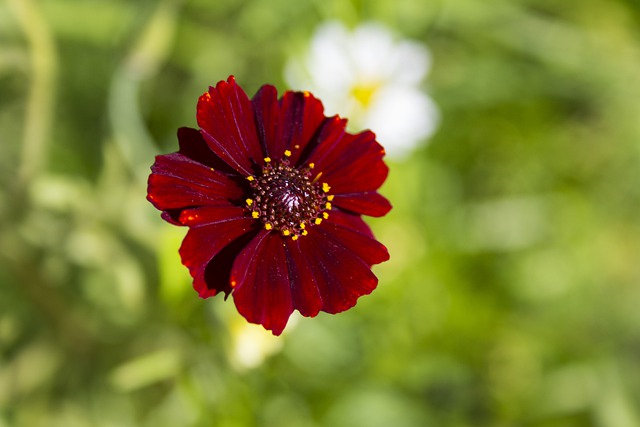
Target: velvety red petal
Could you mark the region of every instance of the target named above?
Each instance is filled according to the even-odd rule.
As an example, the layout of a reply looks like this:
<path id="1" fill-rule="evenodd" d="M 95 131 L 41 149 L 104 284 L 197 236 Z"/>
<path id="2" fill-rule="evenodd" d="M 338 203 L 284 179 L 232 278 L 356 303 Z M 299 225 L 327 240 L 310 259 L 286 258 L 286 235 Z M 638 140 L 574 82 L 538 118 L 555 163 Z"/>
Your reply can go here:
<path id="1" fill-rule="evenodd" d="M 230 275 L 233 264 L 235 260 L 240 253 L 253 238 L 258 231 L 245 234 L 233 241 L 212 258 L 205 268 L 204 283 L 205 288 L 202 288 L 203 283 L 199 281 L 200 289 L 196 288 L 204 299 L 205 298 L 220 292 L 225 292 L 225 300 L 232 291 L 230 283 Z"/>
<path id="2" fill-rule="evenodd" d="M 210 87 L 208 92 L 202 95 L 199 99 L 197 107 L 197 121 L 204 139 L 215 154 L 236 170 L 245 175 L 250 175 L 254 173 L 255 165 L 262 165 L 264 156 L 256 131 L 254 114 L 251 102 L 244 91 L 237 84 L 232 76 L 226 81 L 221 81 L 215 87 Z"/>
<path id="3" fill-rule="evenodd" d="M 186 127 L 178 129 L 177 134 L 180 148 L 178 152 L 184 155 L 217 171 L 230 174 L 237 172 L 216 155 L 209 147 L 198 130 Z"/>
<path id="4" fill-rule="evenodd" d="M 286 150 L 291 152 L 290 161 L 294 165 L 304 152 L 310 142 L 315 141 L 314 136 L 325 119 L 323 112 L 323 107 L 320 101 L 307 92 L 298 92 L 286 91 L 280 100 L 277 99 L 277 91 L 273 86 L 265 85 L 253 97 L 252 102 L 256 116 L 256 123 L 259 137 L 268 156 L 278 159 L 283 157 Z"/>
<path id="5" fill-rule="evenodd" d="M 368 191 L 368 192 L 345 194 L 336 194 L 332 204 L 346 210 L 360 214 L 376 217 L 384 216 L 391 209 L 391 205 L 388 200 L 375 191 Z"/>
<path id="6" fill-rule="evenodd" d="M 314 233 L 318 233 L 324 240 L 332 242 L 355 255 L 363 261 L 369 266 L 389 260 L 389 254 L 386 247 L 373 238 L 369 236 L 339 223 L 328 220 L 323 222 L 320 226 L 314 227 Z"/>
<path id="7" fill-rule="evenodd" d="M 292 153 L 290 160 L 292 164 L 297 164 L 300 157 L 307 152 L 307 145 L 315 141 L 314 136 L 317 132 L 325 119 L 323 112 L 324 108 L 321 102 L 308 92 L 298 92 L 286 91 L 280 101 L 283 123 L 282 142 L 282 146 L 276 147 L 276 150 L 280 150 L 289 149 Z"/>
<path id="8" fill-rule="evenodd" d="M 251 241 L 235 260 L 231 275 L 231 283 L 234 287 L 233 296 L 235 304 L 240 314 L 244 316 L 249 322 L 263 325 L 264 329 L 271 330 L 274 335 L 279 335 L 285 327 L 290 316 L 293 311 L 293 305 L 286 256 L 282 239 L 279 234 L 267 232 L 263 230 Z"/>
<path id="9" fill-rule="evenodd" d="M 190 228 L 179 250 L 183 263 L 188 269 L 194 280 L 194 288 L 202 298 L 213 296 L 220 292 L 229 292 L 228 283 L 208 283 L 205 274 L 207 267 L 214 257 L 232 242 L 252 230 L 255 222 L 251 219 L 243 216 L 230 217 L 231 211 L 214 208 L 200 208 L 190 210 L 192 215 L 199 213 L 201 218 L 205 217 L 208 219 L 206 224 Z M 186 211 L 182 216 L 189 215 Z M 220 211 L 217 215 L 214 211 Z"/>
<path id="10" fill-rule="evenodd" d="M 164 211 L 204 205 L 217 205 L 226 203 L 230 200 L 241 200 L 243 193 L 241 188 L 227 176 L 187 157 L 179 153 L 170 154 L 157 156 L 148 181 L 148 200 L 157 208 Z"/>
<path id="11" fill-rule="evenodd" d="M 376 142 L 375 135 L 369 130 L 356 135 L 345 133 L 340 133 L 339 126 L 331 125 L 332 127 L 311 155 L 307 161 L 315 164 L 314 172 L 322 173 L 321 180 L 328 183 L 332 187 L 331 194 L 346 194 L 373 191 L 380 187 L 387 177 L 388 169 L 382 159 L 385 153 L 381 145 Z M 329 121 L 326 126 L 330 125 Z"/>
<path id="12" fill-rule="evenodd" d="M 322 300 L 322 310 L 332 314 L 344 311 L 354 306 L 360 296 L 371 293 L 377 287 L 378 279 L 371 271 L 369 265 L 355 254 L 348 246 L 333 239 L 326 239 L 326 233 L 318 232 L 318 227 L 311 228 L 308 235 L 298 240 L 301 252 L 306 256 Z"/>
<path id="13" fill-rule="evenodd" d="M 370 228 L 364 221 L 360 215 L 349 212 L 342 211 L 338 209 L 334 209 L 330 211 L 329 220 L 333 223 L 340 225 L 346 228 L 354 230 L 359 232 L 370 238 L 375 239 L 375 238 Z"/>
<path id="14" fill-rule="evenodd" d="M 280 108 L 276 88 L 270 85 L 263 85 L 257 92 L 251 100 L 255 114 L 257 134 L 266 157 L 280 158 L 284 153 L 284 148 L 281 152 L 275 151 L 279 144 L 282 122 Z"/>
<path id="15" fill-rule="evenodd" d="M 297 309 L 303 316 L 310 317 L 316 316 L 323 306 L 322 300 L 319 289 L 309 263 L 311 261 L 301 252 L 300 245 L 300 241 L 295 241 L 291 239 L 285 239 L 285 249 L 288 269 L 291 282 L 291 289 L 294 309 Z"/>

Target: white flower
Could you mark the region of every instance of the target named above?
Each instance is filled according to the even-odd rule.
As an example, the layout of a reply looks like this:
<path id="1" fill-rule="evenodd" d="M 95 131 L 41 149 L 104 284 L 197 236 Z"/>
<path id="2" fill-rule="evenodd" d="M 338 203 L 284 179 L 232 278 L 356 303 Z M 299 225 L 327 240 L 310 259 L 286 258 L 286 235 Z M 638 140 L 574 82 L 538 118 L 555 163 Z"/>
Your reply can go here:
<path id="1" fill-rule="evenodd" d="M 390 31 L 379 24 L 369 23 L 361 25 L 351 32 L 338 22 L 331 22 L 321 26 L 314 35 L 308 54 L 303 58 L 291 59 L 285 69 L 285 78 L 292 89 L 309 90 L 322 100 L 327 114 L 338 114 L 349 119 L 350 129 L 357 131 L 371 128 L 376 134 L 379 141 L 390 155 L 400 156 L 407 153 L 417 144 L 424 141 L 434 132 L 438 119 L 438 111 L 432 100 L 419 88 L 430 67 L 430 56 L 427 48 L 415 42 L 404 40 L 396 41 Z"/>

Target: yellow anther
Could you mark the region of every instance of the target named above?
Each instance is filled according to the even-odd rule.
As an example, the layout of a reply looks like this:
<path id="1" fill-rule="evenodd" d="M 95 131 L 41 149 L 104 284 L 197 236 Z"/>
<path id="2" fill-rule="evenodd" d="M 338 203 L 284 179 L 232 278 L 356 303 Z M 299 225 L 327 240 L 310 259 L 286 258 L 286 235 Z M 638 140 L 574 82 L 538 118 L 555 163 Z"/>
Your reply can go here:
<path id="1" fill-rule="evenodd" d="M 259 212 L 255 211 L 252 212 L 252 217 L 255 219 L 259 218 L 260 215 Z"/>
<path id="2" fill-rule="evenodd" d="M 273 228 L 272 224 L 268 223 L 266 223 L 264 227 L 267 230 L 271 230 Z"/>
<path id="3" fill-rule="evenodd" d="M 325 208 L 330 210 L 332 208 L 332 204 L 329 202 L 328 201 L 325 205 Z"/>
<path id="4" fill-rule="evenodd" d="M 335 196 L 333 195 L 327 195 L 327 200 L 329 201 L 333 201 L 333 200 Z"/>
<path id="5" fill-rule="evenodd" d="M 312 169 L 316 166 L 315 165 L 314 163 L 309 163 L 309 165 L 308 165 L 310 169 Z"/>
<path id="6" fill-rule="evenodd" d="M 250 206 L 253 204 L 253 200 L 249 198 L 247 200 L 246 198 L 246 203 L 249 207 Z"/>
<path id="7" fill-rule="evenodd" d="M 315 221 L 314 221 L 316 225 L 317 225 L 321 224 L 322 220 L 322 218 L 316 218 Z"/>
<path id="8" fill-rule="evenodd" d="M 285 229 L 285 230 L 282 231 L 282 233 L 284 236 L 288 236 L 290 235 L 290 231 Z"/>
<path id="9" fill-rule="evenodd" d="M 267 163 L 271 162 L 271 158 L 269 157 L 265 157 L 264 160 L 265 163 Z"/>
<path id="10" fill-rule="evenodd" d="M 326 183 L 323 183 L 322 186 L 322 191 L 326 193 L 332 188 Z"/>
<path id="11" fill-rule="evenodd" d="M 284 154 L 286 157 L 290 157 L 292 154 L 290 150 L 285 150 Z"/>
<path id="12" fill-rule="evenodd" d="M 303 223 L 300 223 L 300 229 L 305 229 L 306 227 L 307 226 Z"/>
<path id="13" fill-rule="evenodd" d="M 323 212 L 323 213 L 322 215 L 324 219 L 328 219 L 329 215 L 327 212 Z"/>
<path id="14" fill-rule="evenodd" d="M 292 238 L 293 242 L 294 241 L 298 240 L 299 236 L 297 235 L 293 235 Z"/>
<path id="15" fill-rule="evenodd" d="M 245 178 L 249 181 L 253 181 L 255 178 L 252 176 L 248 176 Z"/>
<path id="16" fill-rule="evenodd" d="M 305 236 L 309 233 L 308 232 L 307 230 L 303 230 L 301 234 L 301 235 Z"/>

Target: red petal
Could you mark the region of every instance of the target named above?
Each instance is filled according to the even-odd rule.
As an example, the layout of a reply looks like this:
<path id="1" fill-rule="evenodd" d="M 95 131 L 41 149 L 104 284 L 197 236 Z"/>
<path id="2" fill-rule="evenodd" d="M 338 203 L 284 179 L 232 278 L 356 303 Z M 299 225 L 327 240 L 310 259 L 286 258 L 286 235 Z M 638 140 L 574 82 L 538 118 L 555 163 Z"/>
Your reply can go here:
<path id="1" fill-rule="evenodd" d="M 323 305 L 319 290 L 314 276 L 306 256 L 301 251 L 299 241 L 294 241 L 290 239 L 285 240 L 286 245 L 285 249 L 287 257 L 287 263 L 291 285 L 291 289 L 293 300 L 293 305 L 303 316 L 312 317 L 316 316 L 321 309 Z"/>
<path id="2" fill-rule="evenodd" d="M 212 167 L 216 170 L 226 173 L 233 174 L 237 172 L 231 168 L 211 150 L 198 130 L 186 127 L 178 128 L 179 152 L 182 154 L 194 160 L 207 166 Z"/>
<path id="3" fill-rule="evenodd" d="M 296 163 L 309 143 L 315 139 L 313 137 L 324 120 L 322 103 L 317 99 L 307 92 L 295 92 L 289 91 L 285 92 L 281 99 L 277 101 L 277 92 L 273 86 L 265 85 L 257 92 L 252 101 L 256 116 L 256 122 L 259 135 L 267 155 L 278 159 L 283 157 L 286 149 L 291 151 L 290 160 L 292 164 Z"/>
<path id="4" fill-rule="evenodd" d="M 373 238 L 338 223 L 332 222 L 330 217 L 329 221 L 324 221 L 320 226 L 314 227 L 313 231 L 321 235 L 324 240 L 331 241 L 357 256 L 369 266 L 389 260 L 389 255 L 386 247 Z"/>
<path id="5" fill-rule="evenodd" d="M 278 103 L 277 92 L 276 88 L 270 85 L 264 85 L 258 91 L 251 100 L 254 109 L 256 121 L 256 128 L 260 142 L 267 157 L 273 156 L 275 158 L 280 158 L 284 153 L 284 149 L 279 152 L 275 151 L 277 145 L 280 138 L 281 122 L 282 122 L 279 104 Z"/>
<path id="6" fill-rule="evenodd" d="M 265 329 L 271 330 L 274 335 L 279 335 L 284 328 L 293 310 L 293 305 L 285 251 L 281 235 L 262 230 L 236 258 L 231 274 L 231 283 L 234 287 L 233 296 L 238 311 L 251 323 L 262 324 Z"/>
<path id="7" fill-rule="evenodd" d="M 252 219 L 244 217 L 229 217 L 224 215 L 230 213 L 221 211 L 216 219 L 215 208 L 200 208 L 202 215 L 208 217 L 210 221 L 207 225 L 191 228 L 184 239 L 179 251 L 184 265 L 189 269 L 191 275 L 194 279 L 194 287 L 202 298 L 213 296 L 222 291 L 229 292 L 229 283 L 210 283 L 205 274 L 208 265 L 216 255 L 220 253 L 225 247 L 238 238 L 252 230 L 254 223 Z M 202 210 L 207 209 L 206 215 Z"/>
<path id="8" fill-rule="evenodd" d="M 387 177 L 388 169 L 382 160 L 385 153 L 383 148 L 376 142 L 374 133 L 366 131 L 356 135 L 346 133 L 340 134 L 338 126 L 332 125 L 334 129 L 325 136 L 326 140 L 321 141 L 310 157 L 308 161 L 315 164 L 314 172 L 322 173 L 321 180 L 328 183 L 332 188 L 331 194 L 345 194 L 372 191 L 380 187 Z"/>
<path id="9" fill-rule="evenodd" d="M 346 194 L 336 194 L 333 203 L 334 205 L 349 211 L 364 215 L 379 217 L 383 216 L 391 210 L 391 205 L 388 200 L 375 191 L 371 191 L 367 192 Z"/>
<path id="10" fill-rule="evenodd" d="M 344 311 L 354 306 L 360 296 L 371 293 L 376 287 L 378 280 L 371 271 L 369 265 L 353 253 L 350 248 L 336 240 L 326 238 L 326 233 L 318 232 L 317 227 L 311 228 L 308 235 L 299 239 L 301 252 L 306 256 L 322 300 L 322 310 L 332 314 Z"/>
<path id="11" fill-rule="evenodd" d="M 226 203 L 230 200 L 237 200 L 242 198 L 243 192 L 237 184 L 225 175 L 187 157 L 179 153 L 170 154 L 157 156 L 148 181 L 148 200 L 157 208 L 162 211 L 205 205 L 217 205 Z"/>
<path id="12" fill-rule="evenodd" d="M 336 224 L 343 226 L 343 227 L 357 231 L 364 235 L 373 239 L 375 238 L 369 226 L 365 223 L 360 215 L 355 214 L 334 209 L 335 210 L 330 211 L 329 221 Z"/>
<path id="13" fill-rule="evenodd" d="M 308 144 L 313 141 L 313 137 L 325 119 L 323 106 L 321 102 L 308 92 L 298 92 L 286 91 L 280 101 L 283 120 L 282 142 L 284 145 L 278 149 L 289 149 L 292 153 L 290 158 L 291 164 L 297 164 L 298 160 L 306 150 Z"/>
<path id="14" fill-rule="evenodd" d="M 215 88 L 210 87 L 208 92 L 202 95 L 199 99 L 197 107 L 197 121 L 203 136 L 212 151 L 237 171 L 245 175 L 253 175 L 255 165 L 262 165 L 264 154 L 257 136 L 253 109 L 250 101 L 245 92 L 236 84 L 235 79 L 231 76 L 228 80 L 219 82 Z"/>

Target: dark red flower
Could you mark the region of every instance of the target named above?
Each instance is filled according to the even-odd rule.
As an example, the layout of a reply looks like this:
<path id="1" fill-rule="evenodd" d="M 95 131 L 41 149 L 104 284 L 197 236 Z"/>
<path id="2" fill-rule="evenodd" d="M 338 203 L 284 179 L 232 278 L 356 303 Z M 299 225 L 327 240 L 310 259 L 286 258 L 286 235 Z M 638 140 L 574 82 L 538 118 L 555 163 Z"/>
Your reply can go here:
<path id="1" fill-rule="evenodd" d="M 264 85 L 251 100 L 231 76 L 199 97 L 196 119 L 201 130 L 182 128 L 178 130 L 179 152 L 157 156 L 148 183 L 148 199 L 169 223 L 190 227 L 180 249 L 182 261 L 194 279 L 194 287 L 203 299 L 222 292 L 233 295 L 237 310 L 250 322 L 260 324 L 278 336 L 295 308 L 304 316 L 316 316 L 320 311 L 337 314 L 354 306 L 358 298 L 373 291 L 378 284 L 370 266 L 389 259 L 387 249 L 376 240 L 360 215 L 383 216 L 391 209 L 389 202 L 376 191 L 386 179 L 388 169 L 383 161 L 384 151 L 370 130 L 354 135 L 345 131 L 346 119 L 324 116 L 322 103 L 309 93 L 287 91 L 279 100 L 274 86 Z"/>

